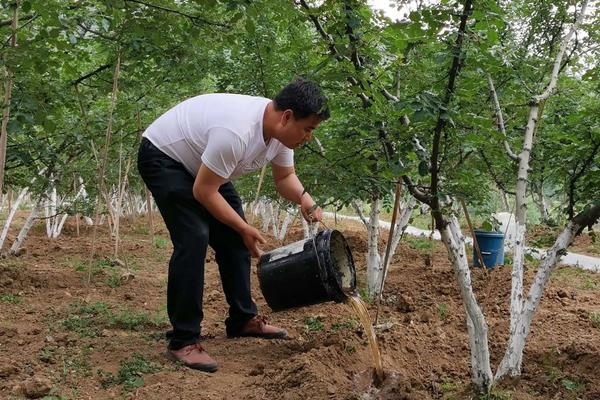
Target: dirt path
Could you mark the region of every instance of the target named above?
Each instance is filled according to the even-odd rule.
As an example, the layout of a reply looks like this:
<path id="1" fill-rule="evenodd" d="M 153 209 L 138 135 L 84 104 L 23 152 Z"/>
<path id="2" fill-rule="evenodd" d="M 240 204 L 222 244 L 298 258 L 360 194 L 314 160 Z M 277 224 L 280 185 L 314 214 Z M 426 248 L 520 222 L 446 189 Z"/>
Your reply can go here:
<path id="1" fill-rule="evenodd" d="M 254 295 L 262 313 L 291 332 L 293 340 L 225 339 L 223 320 L 227 312 L 213 255 L 209 255 L 206 269 L 204 345 L 219 364 L 219 372 L 210 375 L 177 366 L 162 357 L 165 346 L 164 333 L 168 328 L 165 309 L 166 265 L 171 250 L 164 230 L 158 232 L 156 241 L 151 244 L 143 221 L 126 225 L 121 258 L 134 275 L 134 279 L 120 279 L 126 268 L 110 265 L 102 256 L 94 262 L 92 284 L 86 284 L 91 232 L 76 236 L 71 225 L 58 240 L 48 240 L 39 226 L 27 242 L 25 255 L 0 261 L 0 398 L 95 399 L 119 398 L 164 399 L 361 399 L 367 389 L 371 362 L 366 338 L 347 305 L 331 303 L 272 314 L 260 294 L 253 274 Z M 467 335 L 462 305 L 446 255 L 438 243 L 412 238 L 403 242 L 390 269 L 381 321 L 388 327 L 378 334 L 385 367 L 390 377 L 376 399 L 470 399 Z M 560 268 L 552 279 L 526 347 L 523 378 L 497 388 L 498 399 L 600 399 L 600 280 L 596 275 L 570 268 Z M 510 269 L 500 267 L 491 273 L 475 269 L 472 282 L 488 318 L 493 365 L 501 359 L 507 335 Z M 340 226 L 349 241 L 359 267 L 359 280 L 364 282 L 364 254 L 366 250 L 366 234 L 355 225 Z M 99 256 L 111 254 L 112 244 L 106 232 L 100 232 Z M 286 242 L 300 239 L 301 231 L 294 228 Z M 271 240 L 269 248 L 279 247 L 277 241 Z M 531 279 L 533 271 L 528 269 L 526 278 Z"/>

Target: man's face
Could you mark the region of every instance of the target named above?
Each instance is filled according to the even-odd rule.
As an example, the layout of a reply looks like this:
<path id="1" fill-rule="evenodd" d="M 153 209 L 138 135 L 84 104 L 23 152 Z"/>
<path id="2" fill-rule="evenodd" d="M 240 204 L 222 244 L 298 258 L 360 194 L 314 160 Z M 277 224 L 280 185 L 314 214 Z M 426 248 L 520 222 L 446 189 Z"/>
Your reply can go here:
<path id="1" fill-rule="evenodd" d="M 294 118 L 292 110 L 285 110 L 282 116 L 281 124 L 282 134 L 280 140 L 285 146 L 291 149 L 297 148 L 306 142 L 312 139 L 313 130 L 316 129 L 321 121 L 320 118 L 313 114 L 308 117 L 300 119 Z"/>

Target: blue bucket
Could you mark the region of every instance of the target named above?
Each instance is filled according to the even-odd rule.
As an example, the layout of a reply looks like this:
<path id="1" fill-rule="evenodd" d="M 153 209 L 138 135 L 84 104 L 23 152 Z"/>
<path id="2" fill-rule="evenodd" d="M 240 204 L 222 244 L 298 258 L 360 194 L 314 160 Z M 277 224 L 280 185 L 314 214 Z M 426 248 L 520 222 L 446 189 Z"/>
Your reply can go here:
<path id="1" fill-rule="evenodd" d="M 504 265 L 504 234 L 497 232 L 481 231 L 475 230 L 475 236 L 480 249 L 485 266 L 490 269 L 495 267 L 497 265 Z M 481 267 L 480 262 L 474 246 L 473 248 L 473 265 L 476 267 Z"/>

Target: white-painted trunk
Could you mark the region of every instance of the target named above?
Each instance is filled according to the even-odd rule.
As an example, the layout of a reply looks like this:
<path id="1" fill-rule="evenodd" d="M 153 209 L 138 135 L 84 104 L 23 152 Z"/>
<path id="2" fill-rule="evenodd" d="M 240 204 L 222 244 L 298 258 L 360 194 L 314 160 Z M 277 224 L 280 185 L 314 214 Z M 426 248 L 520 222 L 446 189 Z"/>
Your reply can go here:
<path id="1" fill-rule="evenodd" d="M 11 224 L 17 211 L 20 204 L 27 193 L 30 187 L 26 187 L 21 190 L 15 202 L 13 203 L 11 207 L 3 228 L 2 232 L 0 235 L 0 252 L 3 247 L 5 241 Z"/>
<path id="2" fill-rule="evenodd" d="M 515 241 L 513 253 L 513 268 L 512 272 L 510 332 L 509 342 L 505 356 L 498 371 L 496 376 L 502 376 L 508 373 L 512 375 L 521 375 L 522 352 L 529 328 L 530 320 L 526 323 L 525 311 L 527 307 L 523 292 L 524 244 L 526 225 L 526 211 L 527 207 L 526 198 L 528 180 L 530 155 L 532 150 L 534 133 L 539 117 L 540 104 L 546 101 L 556 88 L 558 78 L 561 68 L 562 59 L 571 38 L 584 18 L 588 0 L 585 0 L 576 22 L 562 40 L 559 50 L 554 61 L 553 68 L 549 82 L 543 93 L 533 98 L 531 102 L 527 122 L 525 129 L 522 149 L 518 157 L 519 161 L 516 190 L 515 219 Z"/>
<path id="3" fill-rule="evenodd" d="M 289 226 L 296 216 L 298 212 L 292 209 L 287 209 L 289 210 L 286 210 L 285 216 L 280 229 L 279 232 L 279 236 L 276 238 L 281 241 L 285 239 Z"/>
<path id="4" fill-rule="evenodd" d="M 379 235 L 379 226 L 380 204 L 379 199 L 376 195 L 372 201 L 369 215 L 368 230 L 368 236 L 367 269 L 367 289 L 370 297 L 374 298 L 379 295 L 380 286 L 383 270 L 383 263 L 378 249 Z"/>
<path id="5" fill-rule="evenodd" d="M 490 363 L 488 343 L 488 327 L 482 312 L 473 293 L 469 269 L 465 247 L 465 240 L 456 217 L 452 216 L 448 224 L 440 231 L 442 240 L 445 245 L 459 285 L 461 295 L 467 316 L 467 325 L 469 337 L 471 356 L 472 380 L 476 386 L 485 389 L 489 389 L 493 382 L 493 378 Z"/>
<path id="6" fill-rule="evenodd" d="M 500 364 L 495 376 L 498 380 L 506 375 L 517 376 L 521 374 L 521 369 L 523 356 L 523 352 L 532 321 L 538 307 L 551 273 L 556 266 L 560 258 L 560 254 L 571 244 L 580 226 L 574 224 L 570 222 L 561 233 L 556 240 L 552 248 L 548 250 L 537 272 L 526 299 L 521 302 L 521 307 L 518 313 L 514 312 L 519 317 L 513 322 L 511 317 L 511 328 L 508 345 L 503 359 Z M 513 309 L 511 311 L 511 316 L 513 315 Z"/>
<path id="7" fill-rule="evenodd" d="M 34 224 L 42 204 L 43 200 L 41 197 L 40 199 L 33 207 L 30 214 L 21 229 L 17 237 L 13 243 L 9 251 L 9 255 L 14 255 L 18 252 L 21 247 L 31 228 Z"/>
<path id="8" fill-rule="evenodd" d="M 416 200 L 414 197 L 410 196 L 409 200 L 404 204 L 401 205 L 401 212 L 396 222 L 392 239 L 388 260 L 388 264 L 385 269 L 386 273 L 383 279 L 379 285 L 379 287 L 383 289 L 384 282 L 387 276 L 387 272 L 389 271 L 389 265 L 395 254 L 398 246 L 403 235 L 408 225 L 410 218 L 414 209 L 416 205 Z M 381 259 L 384 259 L 385 254 L 381 254 Z"/>
<path id="9" fill-rule="evenodd" d="M 261 216 L 262 222 L 262 229 L 264 232 L 268 232 L 269 227 L 272 222 L 273 216 L 273 207 L 271 202 L 269 202 L 263 207 L 263 212 Z"/>
<path id="10" fill-rule="evenodd" d="M 279 204 L 276 204 L 274 207 L 272 206 L 273 211 L 271 216 L 272 220 L 272 226 L 273 236 L 278 239 L 279 235 L 280 214 L 280 212 L 281 212 Z"/>

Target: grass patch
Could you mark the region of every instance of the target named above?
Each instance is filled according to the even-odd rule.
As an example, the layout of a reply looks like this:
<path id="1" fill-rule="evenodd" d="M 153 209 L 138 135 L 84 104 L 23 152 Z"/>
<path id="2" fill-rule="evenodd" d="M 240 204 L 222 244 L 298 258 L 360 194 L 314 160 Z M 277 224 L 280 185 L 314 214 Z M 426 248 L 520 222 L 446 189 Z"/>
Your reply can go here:
<path id="1" fill-rule="evenodd" d="M 419 237 L 406 235 L 403 240 L 408 246 L 418 251 L 422 254 L 429 254 L 431 251 L 434 245 L 433 241 L 426 237 Z"/>
<path id="2" fill-rule="evenodd" d="M 312 317 L 308 317 L 304 320 L 306 331 L 309 332 L 323 331 L 324 330 L 324 326 L 321 320 L 321 316 L 310 316 Z"/>
<path id="3" fill-rule="evenodd" d="M 551 279 L 568 286 L 582 290 L 597 290 L 600 286 L 599 279 L 595 273 L 578 268 L 568 267 L 558 267 L 551 276 Z"/>
<path id="4" fill-rule="evenodd" d="M 157 235 L 155 237 L 154 235 L 154 240 L 153 244 L 155 248 L 162 249 L 168 248 L 167 247 L 169 243 L 169 240 L 161 236 Z"/>
<path id="5" fill-rule="evenodd" d="M 134 353 L 131 357 L 122 361 L 118 372 L 116 376 L 112 373 L 100 370 L 98 371 L 100 382 L 103 388 L 107 388 L 114 385 L 122 384 L 124 394 L 144 385 L 144 374 L 153 373 L 161 370 L 160 366 L 156 365 L 145 359 L 145 357 L 138 353 Z"/>
<path id="6" fill-rule="evenodd" d="M 103 320 L 105 320 L 109 313 L 108 304 L 101 302 L 96 302 L 94 303 L 86 304 L 76 303 L 71 305 L 71 312 L 69 313 L 69 317 L 62 321 L 62 326 L 68 330 L 72 331 L 82 337 L 99 337 L 102 327 L 98 323 Z"/>
<path id="7" fill-rule="evenodd" d="M 567 391 L 578 392 L 583 391 L 585 388 L 585 384 L 576 379 L 568 378 L 564 378 L 560 380 L 562 385 Z"/>
<path id="8" fill-rule="evenodd" d="M 588 316 L 593 325 L 597 328 L 600 329 L 600 312 L 590 312 Z"/>
<path id="9" fill-rule="evenodd" d="M 512 393 L 508 391 L 499 389 L 499 388 L 492 387 L 492 388 L 489 393 L 480 396 L 478 400 L 512 400 Z"/>
<path id="10" fill-rule="evenodd" d="M 355 322 L 356 321 L 351 320 L 347 320 L 345 321 L 332 324 L 331 329 L 333 332 L 337 332 L 345 330 L 352 330 L 356 327 Z"/>
<path id="11" fill-rule="evenodd" d="M 20 304 L 22 303 L 22 299 L 20 296 L 12 294 L 5 294 L 1 296 L 0 297 L 0 302 L 12 304 Z"/>
<path id="12" fill-rule="evenodd" d="M 448 315 L 448 310 L 449 312 L 448 306 L 444 303 L 442 303 L 438 305 L 437 310 L 441 321 L 447 320 L 446 319 Z"/>
<path id="13" fill-rule="evenodd" d="M 74 332 L 83 337 L 96 337 L 100 336 L 102 330 L 106 328 L 115 328 L 125 330 L 139 331 L 144 328 L 161 328 L 165 326 L 167 321 L 166 317 L 162 311 L 154 314 L 127 309 L 113 311 L 106 303 L 98 302 L 87 304 L 77 302 L 71 305 L 71 309 L 67 318 L 62 321 L 62 326 L 66 329 Z"/>

